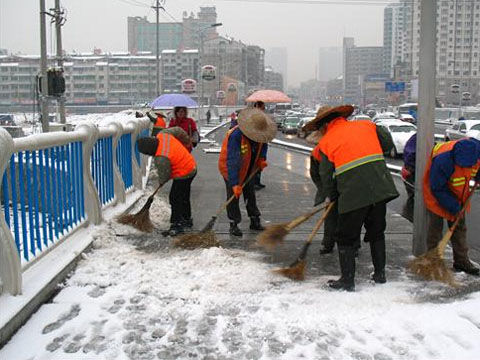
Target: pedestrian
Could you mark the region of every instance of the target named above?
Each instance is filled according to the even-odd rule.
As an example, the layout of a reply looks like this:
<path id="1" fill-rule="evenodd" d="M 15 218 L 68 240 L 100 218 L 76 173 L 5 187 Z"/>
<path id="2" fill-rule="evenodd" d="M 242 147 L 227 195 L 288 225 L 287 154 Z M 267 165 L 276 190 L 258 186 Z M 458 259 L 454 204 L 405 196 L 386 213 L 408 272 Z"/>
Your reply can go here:
<path id="1" fill-rule="evenodd" d="M 141 138 L 137 141 L 140 152 L 147 155 L 154 156 L 154 163 L 158 173 L 159 183 L 164 184 L 171 179 L 173 180 L 169 196 L 169 201 L 171 206 L 170 229 L 162 233 L 165 236 L 175 236 L 183 232 L 187 228 L 193 227 L 193 220 L 191 214 L 190 194 L 191 190 L 191 184 L 197 172 L 196 163 L 193 157 L 184 145 L 174 136 L 168 133 L 162 131 L 154 137 L 145 137 Z"/>
<path id="2" fill-rule="evenodd" d="M 386 258 L 385 249 L 386 203 L 399 196 L 390 173 L 386 165 L 383 154 L 391 149 L 394 143 L 387 132 L 370 121 L 361 120 L 353 122 L 346 120 L 355 109 L 350 105 L 341 105 L 336 107 L 326 106 L 320 108 L 315 118 L 304 126 L 304 130 L 320 130 L 323 135 L 319 143 L 320 151 L 320 175 L 323 187 L 328 200 L 337 202 L 338 210 L 337 242 L 338 248 L 341 276 L 338 280 L 331 280 L 327 283 L 332 289 L 353 291 L 355 287 L 355 243 L 361 235 L 362 225 L 366 230 L 366 237 L 365 241 L 369 242 L 374 270 L 371 279 L 377 283 L 386 283 L 385 266 Z"/>
<path id="3" fill-rule="evenodd" d="M 457 271 L 461 271 L 473 275 L 479 275 L 480 269 L 472 264 L 468 255 L 468 247 L 466 239 L 467 231 L 464 214 L 459 213 L 470 193 L 470 180 L 480 181 L 480 142 L 472 138 L 467 138 L 438 144 L 434 148 L 424 176 L 424 199 L 428 212 L 429 226 L 427 236 L 427 245 L 430 250 L 437 246 L 442 237 L 444 218 L 450 228 L 457 217 L 462 216 L 451 238 L 453 253 L 453 268 Z"/>
<path id="4" fill-rule="evenodd" d="M 148 111 L 147 114 L 148 117 L 153 124 L 153 126 L 151 136 L 156 136 L 161 130 L 162 129 L 166 128 L 166 125 L 165 116 L 163 113 L 159 112 L 156 113 L 152 111 Z"/>
<path id="5" fill-rule="evenodd" d="M 209 123 L 211 118 L 211 113 L 209 108 L 206 113 L 206 119 L 207 123 Z"/>
<path id="6" fill-rule="evenodd" d="M 414 194 L 415 190 L 414 188 L 415 180 L 416 154 L 416 149 L 417 135 L 416 133 L 410 137 L 406 143 L 404 148 L 404 152 L 403 156 L 404 164 L 401 171 L 401 175 L 404 182 L 408 197 L 408 202 L 413 205 Z"/>
<path id="7" fill-rule="evenodd" d="M 250 229 L 258 231 L 264 230 L 260 220 L 261 214 L 257 206 L 253 180 L 245 184 L 243 184 L 252 171 L 263 170 L 267 165 L 266 157 L 267 153 L 267 143 L 273 139 L 276 133 L 276 127 L 274 122 L 263 112 L 256 109 L 249 108 L 241 111 L 238 118 L 238 125 L 228 131 L 223 143 L 219 159 L 219 170 L 224 179 L 226 186 L 227 198 L 229 198 L 234 194 L 236 199 L 227 206 L 227 215 L 230 221 L 230 235 L 242 237 L 242 231 L 237 227 L 241 220 L 241 215 L 239 205 L 239 198 L 242 193 L 246 204 L 247 213 L 250 218 Z"/>
<path id="8" fill-rule="evenodd" d="M 230 115 L 231 120 L 229 128 L 231 129 L 238 125 L 237 121 L 238 115 L 241 110 L 237 110 L 233 112 L 232 111 L 231 117 Z"/>
<path id="9" fill-rule="evenodd" d="M 266 187 L 266 185 L 262 184 L 261 181 L 261 172 L 258 172 L 255 177 L 254 180 L 254 189 L 257 191 L 262 189 Z M 258 101 L 254 103 L 254 108 L 256 108 L 264 112 L 265 112 L 265 103 L 262 101 Z"/>
<path id="10" fill-rule="evenodd" d="M 199 135 L 195 121 L 191 118 L 187 117 L 188 113 L 187 108 L 182 106 L 173 108 L 175 109 L 173 113 L 174 117 L 170 120 L 169 127 L 179 126 L 181 128 L 186 132 L 191 139 L 191 145 L 187 148 L 191 152 L 193 147 L 197 147 L 196 146 L 200 140 Z"/>

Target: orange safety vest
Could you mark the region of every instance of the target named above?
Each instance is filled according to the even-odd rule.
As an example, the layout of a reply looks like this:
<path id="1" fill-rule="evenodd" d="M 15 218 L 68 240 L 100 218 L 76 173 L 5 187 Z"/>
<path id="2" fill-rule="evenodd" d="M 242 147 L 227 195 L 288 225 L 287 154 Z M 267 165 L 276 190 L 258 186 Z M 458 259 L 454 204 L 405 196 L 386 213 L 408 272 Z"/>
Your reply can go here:
<path id="1" fill-rule="evenodd" d="M 240 184 L 243 184 L 246 178 L 249 166 L 251 161 L 252 151 L 250 141 L 242 134 L 240 154 L 241 154 L 241 164 L 239 176 L 239 180 Z M 226 136 L 222 144 L 221 152 L 220 153 L 218 166 L 220 172 L 224 178 L 228 181 L 227 155 L 228 149 L 228 141 L 230 136 L 237 127 L 238 129 L 238 125 L 228 131 Z M 259 143 L 255 162 L 256 164 L 259 159 L 263 143 Z"/>
<path id="2" fill-rule="evenodd" d="M 319 162 L 321 161 L 321 157 L 320 153 L 321 149 L 320 148 L 320 144 L 317 144 L 313 150 L 312 149 L 311 156 L 314 158 Z"/>
<path id="3" fill-rule="evenodd" d="M 423 180 L 424 200 L 427 209 L 436 214 L 450 221 L 455 221 L 455 216 L 443 208 L 438 202 L 431 190 L 430 181 L 430 175 L 431 165 L 434 158 L 439 155 L 446 152 L 452 151 L 454 146 L 460 140 L 456 140 L 438 144 L 434 147 L 425 172 Z M 471 179 L 475 177 L 480 167 L 480 159 L 474 166 L 467 168 L 455 165 L 453 174 L 451 176 L 448 182 L 448 188 L 460 202 L 462 204 L 464 204 L 469 194 L 469 184 Z M 468 204 L 467 211 L 470 211 L 470 204 Z"/>
<path id="4" fill-rule="evenodd" d="M 156 121 L 154 125 L 154 127 L 165 128 L 166 128 L 166 123 L 163 117 L 159 115 L 158 114 Z"/>
<path id="5" fill-rule="evenodd" d="M 165 133 L 159 133 L 156 137 L 159 142 L 155 156 L 163 156 L 169 159 L 171 166 L 171 175 L 172 179 L 184 177 L 193 172 L 196 168 L 196 163 L 194 158 L 181 142 L 172 135 Z"/>
<path id="6" fill-rule="evenodd" d="M 376 130 L 376 125 L 370 121 L 360 121 L 350 122 L 343 118 L 337 118 L 327 125 L 327 132 L 321 139 L 319 143 L 320 149 L 335 166 L 335 177 L 359 166 L 376 161 L 384 161 L 383 151 L 378 138 Z"/>

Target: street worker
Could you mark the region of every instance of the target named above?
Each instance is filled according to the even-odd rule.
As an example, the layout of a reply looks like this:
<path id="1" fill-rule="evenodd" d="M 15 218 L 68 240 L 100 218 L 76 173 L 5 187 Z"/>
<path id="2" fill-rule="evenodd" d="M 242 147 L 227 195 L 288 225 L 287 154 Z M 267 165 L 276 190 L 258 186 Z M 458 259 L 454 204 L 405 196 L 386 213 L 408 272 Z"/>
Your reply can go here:
<path id="1" fill-rule="evenodd" d="M 191 118 L 187 118 L 187 108 L 182 106 L 174 107 L 174 113 L 173 111 L 174 116 L 169 123 L 169 127 L 179 126 L 181 128 L 186 132 L 191 139 L 191 145 L 187 148 L 191 152 L 193 147 L 197 147 L 196 146 L 200 140 L 199 134 L 197 128 L 195 121 Z"/>
<path id="2" fill-rule="evenodd" d="M 479 268 L 474 266 L 469 259 L 466 238 L 467 232 L 464 215 L 460 212 L 469 194 L 471 180 L 480 181 L 480 142 L 472 138 L 467 138 L 438 144 L 434 148 L 424 176 L 424 200 L 428 211 L 429 225 L 427 237 L 427 243 L 428 249 L 434 249 L 442 238 L 443 224 L 443 219 L 447 220 L 450 228 L 457 217 L 462 216 L 451 238 L 453 253 L 453 266 L 456 271 L 461 271 L 475 276 L 480 274 Z"/>
<path id="3" fill-rule="evenodd" d="M 153 127 L 152 131 L 151 136 L 155 136 L 163 129 L 167 127 L 164 114 L 160 112 L 156 113 L 152 111 L 148 111 L 150 112 L 147 112 L 147 115 L 152 123 L 153 123 Z"/>
<path id="4" fill-rule="evenodd" d="M 195 160 L 185 146 L 174 136 L 166 132 L 161 131 L 154 137 L 145 137 L 141 138 L 137 141 L 139 150 L 141 153 L 155 157 L 154 162 L 157 169 L 160 184 L 164 184 L 171 179 L 173 180 L 169 196 L 169 201 L 171 206 L 170 229 L 162 233 L 165 236 L 175 236 L 180 233 L 184 232 L 185 228 L 189 228 L 193 227 L 193 220 L 191 214 L 190 194 L 191 184 L 197 172 Z"/>
<path id="5" fill-rule="evenodd" d="M 310 176 L 317 189 L 314 200 L 314 206 L 318 206 L 325 201 L 326 197 L 320 174 L 320 169 L 321 155 L 319 142 L 322 136 L 321 131 L 315 131 L 307 137 L 307 141 L 316 143 L 316 147 L 312 150 L 310 158 Z M 324 227 L 324 233 L 319 254 L 323 255 L 332 253 L 337 239 L 338 205 L 336 201 L 325 220 Z M 360 237 L 358 237 L 354 245 L 355 251 L 355 257 L 357 257 L 360 247 Z"/>
<path id="6" fill-rule="evenodd" d="M 260 190 L 266 187 L 266 185 L 262 184 L 261 181 L 261 172 L 258 172 L 255 177 L 254 180 L 254 189 L 257 190 L 255 191 Z M 256 108 L 264 112 L 265 112 L 265 103 L 262 101 L 258 101 L 254 103 L 254 108 Z"/>
<path id="7" fill-rule="evenodd" d="M 320 150 L 320 176 L 327 200 L 338 202 L 338 214 L 337 239 L 341 276 L 338 280 L 331 280 L 327 283 L 332 289 L 353 291 L 355 287 L 355 243 L 360 236 L 363 225 L 366 230 L 365 241 L 369 242 L 374 270 L 371 276 L 374 283 L 386 283 L 385 264 L 386 260 L 385 249 L 386 203 L 399 196 L 385 162 L 383 154 L 391 149 L 393 142 L 390 136 L 383 130 L 370 121 L 346 121 L 355 109 L 350 105 L 342 105 L 337 107 L 325 106 L 319 109 L 315 118 L 304 126 L 305 131 L 320 130 L 323 135 L 319 142 Z"/>
<path id="8" fill-rule="evenodd" d="M 241 216 L 238 199 L 242 193 L 246 204 L 247 213 L 251 220 L 250 225 L 250 229 L 259 231 L 264 230 L 260 220 L 260 212 L 257 206 L 253 179 L 245 184 L 245 181 L 253 171 L 262 171 L 267 165 L 266 159 L 267 149 L 267 143 L 273 139 L 277 130 L 274 122 L 262 111 L 252 108 L 248 108 L 241 111 L 238 117 L 238 125 L 228 131 L 223 143 L 219 159 L 219 170 L 224 179 L 226 186 L 227 198 L 229 198 L 234 194 L 236 199 L 227 206 L 227 215 L 230 221 L 230 235 L 242 237 L 242 231 L 237 227 L 241 220 Z"/>

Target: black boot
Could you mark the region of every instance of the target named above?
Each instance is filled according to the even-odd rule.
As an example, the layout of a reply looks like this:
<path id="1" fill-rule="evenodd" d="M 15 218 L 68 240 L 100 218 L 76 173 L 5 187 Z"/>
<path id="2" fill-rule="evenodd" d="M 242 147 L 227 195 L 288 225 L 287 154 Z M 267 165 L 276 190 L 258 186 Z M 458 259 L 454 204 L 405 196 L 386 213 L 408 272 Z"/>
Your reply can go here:
<path id="1" fill-rule="evenodd" d="M 182 224 L 184 228 L 189 228 L 190 230 L 193 226 L 193 218 L 189 218 L 187 219 L 183 219 Z"/>
<path id="2" fill-rule="evenodd" d="M 172 223 L 170 229 L 166 231 L 163 231 L 162 234 L 164 236 L 169 236 L 174 237 L 184 232 L 184 229 L 181 223 Z"/>
<path id="3" fill-rule="evenodd" d="M 319 253 L 321 254 L 319 255 L 329 254 L 333 252 L 333 249 L 335 245 L 335 239 L 331 236 L 324 235 L 324 238 L 323 238 L 321 247 Z"/>
<path id="4" fill-rule="evenodd" d="M 231 222 L 229 231 L 230 235 L 241 237 L 243 236 L 243 235 L 242 231 L 238 228 L 237 223 L 233 222 Z"/>
<path id="5" fill-rule="evenodd" d="M 261 224 L 260 219 L 260 217 L 251 217 L 250 229 L 252 230 L 261 231 L 265 230 L 265 227 Z"/>
<path id="6" fill-rule="evenodd" d="M 371 278 L 375 283 L 382 284 L 386 283 L 385 270 L 386 259 L 385 242 L 384 240 L 377 240 L 379 241 L 370 242 L 370 248 L 372 260 L 374 267 L 374 273 L 371 274 Z"/>
<path id="7" fill-rule="evenodd" d="M 355 263 L 354 248 L 350 246 L 350 247 L 339 246 L 338 249 L 340 266 L 341 270 L 341 277 L 337 280 L 329 280 L 328 283 L 329 287 L 336 290 L 354 291 L 355 287 L 354 281 L 355 271 Z"/>

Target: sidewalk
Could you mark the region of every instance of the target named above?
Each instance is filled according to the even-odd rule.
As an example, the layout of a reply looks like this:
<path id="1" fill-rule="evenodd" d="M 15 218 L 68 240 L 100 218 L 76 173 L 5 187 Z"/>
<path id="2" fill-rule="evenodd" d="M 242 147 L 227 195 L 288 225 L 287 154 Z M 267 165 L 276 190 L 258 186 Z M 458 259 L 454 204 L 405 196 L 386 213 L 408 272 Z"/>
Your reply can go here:
<path id="1" fill-rule="evenodd" d="M 156 230 L 150 234 L 143 234 L 111 221 L 96 233 L 92 252 L 86 254 L 75 271 L 51 302 L 43 306 L 0 352 L 0 358 L 21 360 L 66 359 L 230 359 L 423 359 L 477 359 L 480 351 L 480 311 L 478 307 L 480 280 L 460 274 L 455 276 L 464 286 L 454 290 L 442 284 L 422 282 L 406 273 L 405 266 L 411 254 L 411 225 L 397 214 L 388 212 L 387 247 L 387 284 L 375 285 L 367 280 L 371 269 L 368 244 L 362 245 L 357 267 L 356 293 L 329 291 L 326 281 L 339 275 L 337 254 L 320 257 L 318 253 L 322 232 L 316 237 L 309 252 L 306 282 L 295 282 L 272 273 L 273 269 L 289 265 L 296 258 L 315 220 L 311 220 L 289 235 L 283 247 L 271 254 L 253 246 L 256 234 L 248 229 L 249 221 L 241 205 L 244 221 L 239 225 L 244 232 L 243 238 L 229 238 L 226 213 L 219 217 L 214 228 L 224 247 L 187 251 L 171 248 L 170 239 L 161 236 L 161 231 L 168 227 L 168 188 L 164 188 L 153 204 L 151 214 Z M 256 194 L 264 223 L 277 223 L 290 220 L 311 208 L 314 187 L 309 178 L 287 168 L 296 164 L 281 164 L 276 150 L 272 148 L 270 154 L 272 160 L 261 180 L 268 186 Z M 194 229 L 201 229 L 225 200 L 224 184 L 217 170 L 218 154 L 202 152 L 209 144 L 201 144 L 194 151 L 199 170 L 192 188 Z M 152 172 L 150 187 L 136 208 L 141 207 L 156 183 Z"/>

